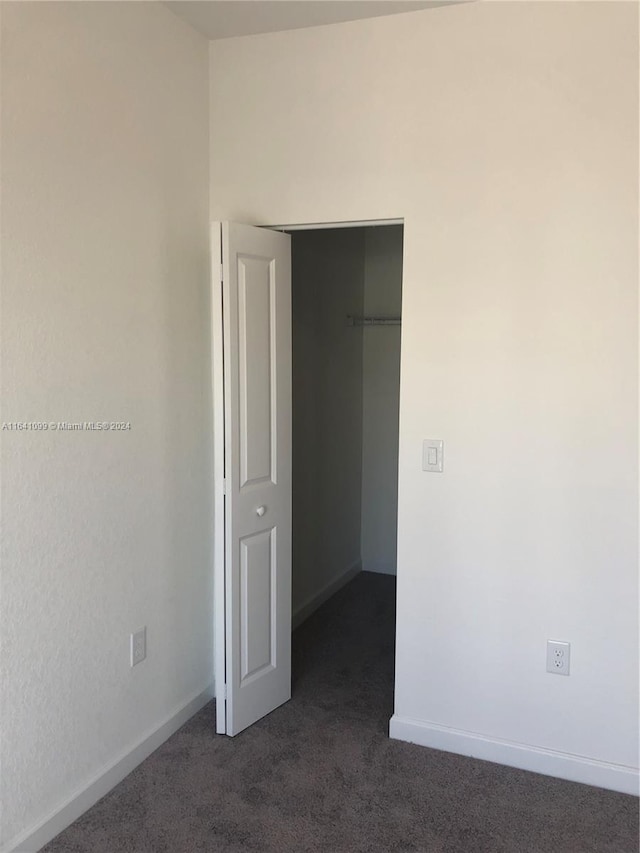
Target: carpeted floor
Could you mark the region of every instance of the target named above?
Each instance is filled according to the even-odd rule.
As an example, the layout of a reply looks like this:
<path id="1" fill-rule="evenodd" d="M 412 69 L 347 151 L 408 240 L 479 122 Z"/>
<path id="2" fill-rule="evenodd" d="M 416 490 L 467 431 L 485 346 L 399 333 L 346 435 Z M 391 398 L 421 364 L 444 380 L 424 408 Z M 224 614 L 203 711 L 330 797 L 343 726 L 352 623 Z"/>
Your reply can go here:
<path id="1" fill-rule="evenodd" d="M 387 728 L 392 707 L 394 620 L 394 578 L 364 573 L 356 578 L 294 633 L 294 680 L 292 701 L 234 739 L 214 735 L 214 703 L 206 707 L 98 804 L 45 848 L 46 853 L 301 853 L 632 853 L 638 852 L 638 799 L 387 739 Z"/>

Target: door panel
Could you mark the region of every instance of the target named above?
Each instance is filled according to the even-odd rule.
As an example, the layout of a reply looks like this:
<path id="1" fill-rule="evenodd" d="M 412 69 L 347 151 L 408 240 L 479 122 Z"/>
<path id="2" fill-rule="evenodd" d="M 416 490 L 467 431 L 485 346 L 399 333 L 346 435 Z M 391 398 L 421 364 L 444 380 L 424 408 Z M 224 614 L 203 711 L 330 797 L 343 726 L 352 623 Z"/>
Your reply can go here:
<path id="1" fill-rule="evenodd" d="M 276 533 L 273 529 L 245 537 L 241 543 L 241 685 L 264 672 L 266 668 L 274 668 L 276 663 L 276 621 L 277 615 L 274 611 L 275 599 L 275 546 Z"/>
<path id="2" fill-rule="evenodd" d="M 277 362 L 275 311 L 275 265 L 266 258 L 251 258 L 238 256 L 239 381 L 240 423 L 240 487 L 263 480 L 275 482 L 272 461 L 272 437 L 277 438 L 276 401 L 272 392 L 272 373 Z"/>
<path id="3" fill-rule="evenodd" d="M 277 232 L 231 223 L 222 224 L 225 403 L 225 473 L 226 481 L 225 522 L 226 734 L 235 735 L 289 699 L 291 694 L 291 287 L 290 236 Z"/>

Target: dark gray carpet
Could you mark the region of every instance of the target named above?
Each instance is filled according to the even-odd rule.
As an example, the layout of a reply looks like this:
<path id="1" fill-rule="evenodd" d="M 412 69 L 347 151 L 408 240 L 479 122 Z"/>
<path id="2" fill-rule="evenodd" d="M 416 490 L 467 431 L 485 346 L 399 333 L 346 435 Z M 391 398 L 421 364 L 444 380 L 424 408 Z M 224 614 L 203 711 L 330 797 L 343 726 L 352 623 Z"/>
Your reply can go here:
<path id="1" fill-rule="evenodd" d="M 106 797 L 44 849 L 49 853 L 236 853 L 252 851 L 263 853 L 418 853 L 638 853 L 638 802 L 636 798 L 389 740 L 386 729 L 392 710 L 394 619 L 394 579 L 362 573 L 294 633 L 294 685 L 292 701 L 234 739 L 214 735 L 214 703 L 205 708 Z"/>

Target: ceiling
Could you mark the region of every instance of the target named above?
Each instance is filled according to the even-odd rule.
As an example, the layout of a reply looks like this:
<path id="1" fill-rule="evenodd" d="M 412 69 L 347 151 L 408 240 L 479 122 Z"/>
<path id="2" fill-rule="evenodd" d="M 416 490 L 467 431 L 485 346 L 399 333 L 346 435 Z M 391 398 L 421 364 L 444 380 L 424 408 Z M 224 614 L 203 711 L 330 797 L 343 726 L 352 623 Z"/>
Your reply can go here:
<path id="1" fill-rule="evenodd" d="M 172 11 L 209 39 L 217 39 L 303 28 L 426 9 L 447 5 L 466 0 L 176 0 L 165 3 Z"/>

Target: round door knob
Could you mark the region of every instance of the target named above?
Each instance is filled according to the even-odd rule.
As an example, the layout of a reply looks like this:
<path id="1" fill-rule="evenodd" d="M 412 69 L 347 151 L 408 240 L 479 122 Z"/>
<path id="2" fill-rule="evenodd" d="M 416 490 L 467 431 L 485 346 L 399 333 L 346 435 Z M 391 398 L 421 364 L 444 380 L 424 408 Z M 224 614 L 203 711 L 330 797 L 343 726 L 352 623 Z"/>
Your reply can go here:
<path id="1" fill-rule="evenodd" d="M 264 515 L 266 511 L 266 507 L 264 505 L 260 506 L 256 509 L 256 514 L 260 517 L 264 516 Z"/>

